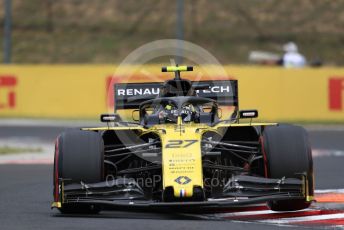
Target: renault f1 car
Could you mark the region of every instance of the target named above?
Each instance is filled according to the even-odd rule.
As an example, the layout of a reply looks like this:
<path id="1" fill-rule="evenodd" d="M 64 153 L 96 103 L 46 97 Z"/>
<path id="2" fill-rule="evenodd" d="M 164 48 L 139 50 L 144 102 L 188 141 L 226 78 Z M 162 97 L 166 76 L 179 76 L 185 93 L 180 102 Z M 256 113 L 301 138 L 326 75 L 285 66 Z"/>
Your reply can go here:
<path id="1" fill-rule="evenodd" d="M 57 137 L 55 148 L 54 173 L 54 200 L 52 207 L 58 208 L 62 213 L 96 213 L 103 209 L 167 211 L 189 212 L 232 207 L 266 202 L 271 209 L 277 211 L 289 211 L 307 208 L 313 200 L 314 187 L 311 149 L 306 132 L 302 127 L 292 125 L 273 123 L 253 123 L 252 118 L 258 117 L 258 110 L 239 110 L 238 91 L 238 82 L 234 80 L 204 81 L 196 82 L 181 78 L 180 73 L 184 71 L 192 71 L 194 67 L 186 66 L 162 67 L 162 72 L 175 72 L 175 77 L 162 83 L 124 83 L 114 85 L 115 111 L 131 111 L 134 121 L 124 121 L 117 113 L 101 115 L 101 121 L 107 123 L 105 127 L 86 128 L 64 132 Z M 234 108 L 231 115 L 225 119 L 220 119 L 223 106 Z"/>

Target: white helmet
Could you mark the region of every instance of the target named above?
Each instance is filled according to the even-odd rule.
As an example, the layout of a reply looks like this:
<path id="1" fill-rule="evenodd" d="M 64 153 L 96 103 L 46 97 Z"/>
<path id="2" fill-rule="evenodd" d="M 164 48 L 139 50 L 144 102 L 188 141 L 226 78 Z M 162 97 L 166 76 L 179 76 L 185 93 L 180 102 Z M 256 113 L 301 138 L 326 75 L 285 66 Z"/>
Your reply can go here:
<path id="1" fill-rule="evenodd" d="M 296 44 L 293 42 L 289 42 L 283 45 L 283 50 L 286 52 L 298 52 L 298 48 Z"/>

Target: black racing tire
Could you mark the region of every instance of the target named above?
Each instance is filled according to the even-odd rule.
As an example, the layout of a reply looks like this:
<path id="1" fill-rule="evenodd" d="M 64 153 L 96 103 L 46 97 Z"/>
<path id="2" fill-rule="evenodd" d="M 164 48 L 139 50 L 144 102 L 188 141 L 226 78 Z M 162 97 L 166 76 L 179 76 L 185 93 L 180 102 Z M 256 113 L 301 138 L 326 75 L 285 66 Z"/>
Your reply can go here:
<path id="1" fill-rule="evenodd" d="M 72 183 L 80 183 L 81 181 L 85 183 L 95 183 L 103 180 L 104 154 L 104 145 L 102 137 L 99 133 L 91 131 L 73 130 L 74 131 L 63 132 L 58 138 L 55 148 L 58 153 L 58 158 L 55 152 L 55 160 L 54 164 L 57 169 L 55 174 L 57 170 L 58 178 L 66 179 L 65 184 Z M 63 213 L 98 213 L 101 208 L 93 205 L 80 204 L 62 204 L 62 207 L 58 209 Z M 54 176 L 56 181 L 55 175 Z"/>
<path id="2" fill-rule="evenodd" d="M 272 178 L 280 178 L 284 177 L 288 178 L 300 178 L 300 173 L 306 173 L 308 180 L 308 187 L 309 195 L 313 196 L 314 192 L 313 169 L 313 162 L 312 158 L 311 147 L 306 130 L 302 127 L 291 125 L 279 125 L 277 126 L 267 126 L 263 132 L 263 151 L 266 163 L 267 177 Z M 311 203 L 305 199 L 300 200 L 281 200 L 268 202 L 269 209 L 276 211 L 292 211 L 304 209 L 309 207 Z"/>

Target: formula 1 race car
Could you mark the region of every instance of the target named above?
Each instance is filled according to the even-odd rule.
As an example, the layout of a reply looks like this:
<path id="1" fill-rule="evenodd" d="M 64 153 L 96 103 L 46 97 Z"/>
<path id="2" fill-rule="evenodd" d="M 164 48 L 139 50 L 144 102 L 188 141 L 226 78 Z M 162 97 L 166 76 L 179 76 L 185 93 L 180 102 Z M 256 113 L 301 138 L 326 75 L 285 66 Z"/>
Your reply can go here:
<path id="1" fill-rule="evenodd" d="M 193 66 L 178 66 L 162 67 L 162 72 L 175 72 L 175 77 L 162 83 L 122 83 L 114 85 L 115 111 L 132 111 L 133 121 L 124 121 L 118 113 L 101 115 L 101 121 L 107 123 L 105 127 L 85 128 L 65 132 L 58 136 L 55 147 L 54 174 L 54 200 L 52 207 L 58 208 L 62 213 L 96 213 L 103 209 L 124 210 L 137 210 L 189 212 L 225 208 L 266 202 L 271 210 L 280 211 L 300 210 L 309 207 L 313 199 L 314 187 L 312 155 L 306 131 L 301 127 L 292 125 L 273 123 L 252 123 L 252 119 L 258 117 L 258 110 L 239 110 L 238 91 L 238 82 L 234 80 L 201 81 L 193 82 L 180 77 L 181 71 L 193 71 Z M 221 120 L 222 106 L 229 106 L 233 108 L 231 116 Z"/>

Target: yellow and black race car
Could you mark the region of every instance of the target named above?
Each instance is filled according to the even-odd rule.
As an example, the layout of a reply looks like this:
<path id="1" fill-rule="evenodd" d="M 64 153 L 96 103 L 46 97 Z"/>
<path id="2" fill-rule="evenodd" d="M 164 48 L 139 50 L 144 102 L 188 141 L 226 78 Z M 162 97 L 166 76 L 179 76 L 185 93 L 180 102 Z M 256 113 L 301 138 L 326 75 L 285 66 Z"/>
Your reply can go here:
<path id="1" fill-rule="evenodd" d="M 161 83 L 132 83 L 115 85 L 115 111 L 131 110 L 134 121 L 123 121 L 118 114 L 101 114 L 101 121 L 107 123 L 106 127 L 86 128 L 65 132 L 58 136 L 55 148 L 54 175 L 54 200 L 52 207 L 58 208 L 62 213 L 96 213 L 103 209 L 167 211 L 188 212 L 225 208 L 243 205 L 266 202 L 272 210 L 281 211 L 299 210 L 309 207 L 313 199 L 314 188 L 311 150 L 306 131 L 299 126 L 273 123 L 252 123 L 252 119 L 258 116 L 257 110 L 239 110 L 237 80 L 226 80 L 193 82 L 180 77 L 181 71 L 192 71 L 194 67 L 184 66 L 162 67 L 162 72 L 175 72 L 175 78 Z M 221 106 L 233 107 L 232 115 L 226 119 L 220 120 L 222 111 Z"/>

